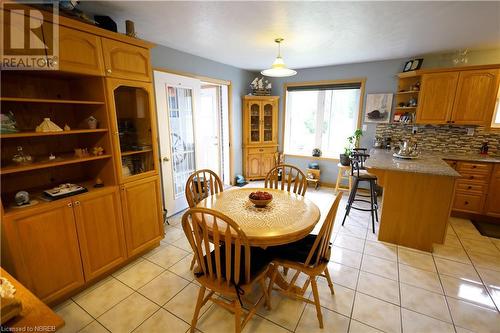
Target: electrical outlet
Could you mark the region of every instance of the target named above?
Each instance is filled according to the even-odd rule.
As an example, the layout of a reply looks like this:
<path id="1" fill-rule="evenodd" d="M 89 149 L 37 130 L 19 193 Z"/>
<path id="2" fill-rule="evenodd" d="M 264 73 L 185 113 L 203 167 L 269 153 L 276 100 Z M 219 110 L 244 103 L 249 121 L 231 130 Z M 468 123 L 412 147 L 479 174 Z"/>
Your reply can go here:
<path id="1" fill-rule="evenodd" d="M 417 126 L 413 126 L 412 129 L 412 134 L 416 134 L 418 130 L 418 127 Z"/>
<path id="2" fill-rule="evenodd" d="M 475 130 L 472 126 L 471 128 L 467 128 L 467 135 L 469 136 L 473 136 L 475 131 Z"/>

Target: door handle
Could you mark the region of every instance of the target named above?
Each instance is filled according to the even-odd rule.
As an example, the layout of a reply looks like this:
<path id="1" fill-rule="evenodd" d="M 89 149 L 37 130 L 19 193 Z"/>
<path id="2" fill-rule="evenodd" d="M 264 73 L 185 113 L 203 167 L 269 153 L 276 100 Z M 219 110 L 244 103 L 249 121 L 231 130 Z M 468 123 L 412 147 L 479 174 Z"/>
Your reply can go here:
<path id="1" fill-rule="evenodd" d="M 163 161 L 166 162 L 170 161 L 171 160 L 167 157 L 163 157 Z"/>

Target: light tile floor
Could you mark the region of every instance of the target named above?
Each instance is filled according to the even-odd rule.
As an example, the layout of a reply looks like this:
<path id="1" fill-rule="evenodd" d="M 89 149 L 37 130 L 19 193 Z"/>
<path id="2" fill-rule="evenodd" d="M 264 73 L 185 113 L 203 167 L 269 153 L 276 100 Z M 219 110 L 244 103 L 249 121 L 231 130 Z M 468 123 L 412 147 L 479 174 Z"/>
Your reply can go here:
<path id="1" fill-rule="evenodd" d="M 433 254 L 379 242 L 371 230 L 370 217 L 366 212 L 352 211 L 343 228 L 341 224 L 346 200 L 345 196 L 338 214 L 332 238 L 333 250 L 329 268 L 334 282 L 336 294 L 331 295 L 324 280 L 318 280 L 325 327 L 320 331 L 314 306 L 273 294 L 273 310 L 259 309 L 258 313 L 245 327 L 244 332 L 418 332 L 500 332 L 500 240 L 481 236 L 468 220 L 451 218 L 445 245 L 437 245 Z M 180 224 L 180 214 L 171 218 L 161 245 L 112 275 L 55 308 L 67 323 L 62 332 L 188 332 L 199 287 L 189 269 L 192 256 L 186 243 Z M 209 302 L 203 307 L 197 329 L 201 332 L 232 332 L 234 320 L 229 312 Z M 316 191 L 310 188 L 306 196 L 318 205 L 324 218 L 334 198 L 333 189 L 322 188 Z M 250 186 L 262 186 L 261 182 L 254 182 Z"/>

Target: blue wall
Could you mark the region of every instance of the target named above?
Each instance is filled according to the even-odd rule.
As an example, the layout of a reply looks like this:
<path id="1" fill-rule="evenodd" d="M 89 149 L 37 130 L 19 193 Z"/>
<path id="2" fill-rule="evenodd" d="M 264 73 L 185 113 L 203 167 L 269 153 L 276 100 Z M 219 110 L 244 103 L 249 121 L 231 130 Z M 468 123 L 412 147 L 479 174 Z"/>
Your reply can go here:
<path id="1" fill-rule="evenodd" d="M 359 78 L 365 78 L 366 82 L 364 98 L 366 102 L 366 93 L 394 93 L 397 88 L 397 81 L 396 74 L 401 72 L 405 59 L 392 60 L 353 64 L 312 68 L 306 69 L 297 69 L 298 74 L 292 77 L 286 78 L 277 78 L 270 80 L 273 84 L 273 95 L 280 96 L 279 109 L 279 137 L 280 151 L 283 150 L 282 134 L 283 130 L 282 126 L 283 122 L 283 89 L 285 83 L 314 81 L 329 80 L 341 80 Z M 329 183 L 335 183 L 337 174 L 337 162 L 325 160 L 318 160 L 321 171 L 321 181 Z M 376 124 L 367 124 L 367 130 L 361 140 L 361 147 L 371 147 L 374 139 Z M 299 166 L 303 171 L 313 159 L 303 158 L 287 157 L 285 162 Z"/>
<path id="2" fill-rule="evenodd" d="M 233 174 L 242 174 L 242 97 L 249 92 L 249 84 L 255 76 L 255 74 L 245 70 L 220 63 L 163 46 L 157 46 L 151 50 L 152 67 L 160 67 L 168 70 L 179 71 L 212 78 L 231 81 L 232 87 L 232 118 L 233 150 L 234 165 Z"/>

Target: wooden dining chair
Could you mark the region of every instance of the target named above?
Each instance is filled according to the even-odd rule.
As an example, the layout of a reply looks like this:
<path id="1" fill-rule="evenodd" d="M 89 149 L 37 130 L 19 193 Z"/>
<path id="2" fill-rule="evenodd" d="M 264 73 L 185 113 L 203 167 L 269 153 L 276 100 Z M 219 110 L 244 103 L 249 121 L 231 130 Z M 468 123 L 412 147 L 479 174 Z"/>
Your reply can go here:
<path id="1" fill-rule="evenodd" d="M 199 263 L 198 271 L 194 273 L 196 279 L 201 285 L 196 304 L 192 321 L 191 332 L 195 331 L 198 318 L 201 307 L 209 300 L 234 313 L 235 317 L 235 332 L 240 332 L 255 313 L 263 300 L 269 307 L 268 289 L 264 283 L 271 260 L 266 250 L 258 247 L 251 247 L 245 234 L 232 219 L 217 211 L 205 208 L 191 208 L 182 216 L 182 227 Z M 252 291 L 255 283 L 259 284 L 262 290 L 262 294 L 256 302 L 252 304 L 244 296 Z M 242 318 L 243 312 L 243 300 L 247 306 L 248 314 Z M 217 293 L 233 300 L 228 301 L 213 295 Z M 214 245 L 214 250 L 210 250 L 210 245 Z"/>
<path id="2" fill-rule="evenodd" d="M 301 300 L 316 306 L 317 316 L 320 328 L 323 328 L 323 321 L 319 295 L 316 279 L 318 276 L 325 277 L 328 283 L 331 293 L 334 294 L 333 284 L 327 267 L 331 253 L 331 247 L 330 240 L 338 207 L 343 193 L 341 192 L 337 196 L 327 215 L 318 235 L 311 234 L 296 242 L 268 249 L 274 257 L 273 264 L 278 266 L 274 268 L 269 286 L 269 297 L 271 297 L 271 292 L 278 272 L 277 267 L 282 266 L 285 269 L 292 269 L 296 271 L 289 284 L 287 290 L 276 289 L 284 295 Z M 302 272 L 308 276 L 303 286 L 298 288 L 295 284 L 297 279 Z M 303 296 L 310 283 L 314 294 L 312 301 Z"/>
<path id="3" fill-rule="evenodd" d="M 218 193 L 223 192 L 223 184 L 221 180 L 216 173 L 211 170 L 207 169 L 195 170 L 193 174 L 192 173 L 186 182 L 185 194 L 189 207 L 192 208 L 196 206 L 200 201 L 204 199 L 210 195 Z M 190 267 L 191 271 L 196 263 L 196 256 L 193 256 Z"/>
<path id="4" fill-rule="evenodd" d="M 223 191 L 223 184 L 221 180 L 217 174 L 213 171 L 208 169 L 203 169 L 194 171 L 190 176 L 186 182 L 185 194 L 189 207 L 192 208 L 196 206 L 196 204 L 210 195 L 219 193 Z"/>
<path id="5" fill-rule="evenodd" d="M 304 173 L 298 168 L 292 165 L 284 164 L 280 164 L 271 169 L 266 176 L 265 181 L 264 188 L 271 188 L 283 190 L 304 196 L 306 192 L 307 188 L 307 179 Z"/>

